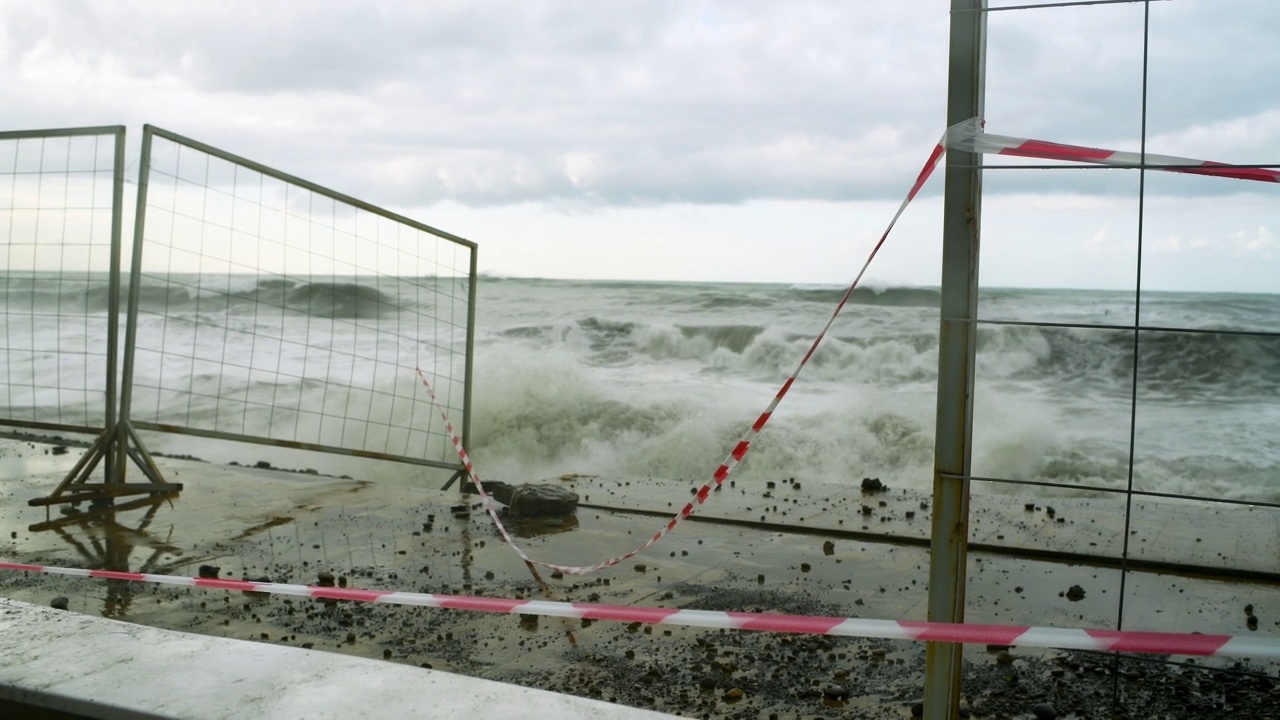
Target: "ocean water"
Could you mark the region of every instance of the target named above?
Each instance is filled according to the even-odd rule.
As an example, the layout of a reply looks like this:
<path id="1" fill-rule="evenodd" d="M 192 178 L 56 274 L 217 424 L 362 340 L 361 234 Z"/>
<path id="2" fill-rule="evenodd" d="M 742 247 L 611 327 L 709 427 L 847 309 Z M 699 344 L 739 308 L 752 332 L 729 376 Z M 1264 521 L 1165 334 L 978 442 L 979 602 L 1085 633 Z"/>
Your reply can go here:
<path id="1" fill-rule="evenodd" d="M 705 480 L 778 390 L 829 316 L 845 288 L 752 284 L 586 282 L 483 278 L 480 287 L 472 453 L 483 475 L 517 481 L 574 472 Z M 1280 295 L 1144 293 L 1141 299 L 1142 326 L 1194 328 L 1196 333 L 1144 330 L 1138 338 L 1136 385 L 1133 330 L 1097 328 L 1134 324 L 1134 293 L 999 289 L 982 292 L 979 314 L 985 320 L 1093 325 L 1089 328 L 980 325 L 976 378 L 973 475 L 1057 483 L 1077 488 L 1118 488 L 1263 501 L 1280 501 L 1280 338 L 1248 334 L 1280 331 Z M 870 475 L 896 487 L 931 488 L 938 363 L 939 291 L 935 288 L 860 288 L 734 475 L 741 480 L 793 477 L 812 483 L 849 486 Z M 980 482 L 974 492 L 1008 492 L 1008 487 Z M 1036 494 L 1073 493 L 1069 490 L 1035 489 Z M 1134 476 L 1129 471 L 1131 422 Z"/>
<path id="2" fill-rule="evenodd" d="M 478 287 L 473 429 L 468 445 L 482 478 L 519 482 L 571 473 L 706 480 L 795 367 L 845 289 L 784 284 L 595 282 L 481 277 Z M 973 475 L 1068 485 L 1066 490 L 1035 488 L 1034 494 L 1087 494 L 1095 489 L 1132 487 L 1148 491 L 1280 502 L 1280 295 L 1143 293 L 1141 323 L 1147 328 L 1195 328 L 1196 333 L 1143 329 L 1134 345 L 1135 296 L 1111 291 L 993 289 L 982 292 L 979 315 L 985 320 L 1049 323 L 1051 326 L 984 324 L 978 328 Z M 836 492 L 870 475 L 896 487 L 930 488 L 938 366 L 939 292 L 934 288 L 860 288 L 734 475 L 740 481 L 794 477 Z M 62 283 L 54 292 L 9 277 L 0 316 L 6 321 L 6 372 L 0 412 L 76 413 L 91 418 L 101 388 L 74 362 L 43 363 L 24 347 L 80 352 L 81 363 L 100 362 L 104 283 Z M 356 278 L 339 283 L 232 280 L 218 292 L 276 298 L 272 331 L 304 328 L 328 348 L 360 346 L 370 327 L 395 327 L 402 339 L 410 301 Z M 431 344 L 404 342 L 385 349 L 386 362 L 317 365 L 295 341 L 272 359 L 299 387 L 273 379 L 275 395 L 331 403 L 342 377 L 373 381 L 389 393 L 416 393 L 415 364 L 431 367 L 431 359 L 413 355 L 458 351 L 462 335 L 434 336 Z M 263 327 L 233 302 L 195 302 L 196 294 L 171 288 L 143 293 L 143 305 L 235 331 L 202 335 L 173 332 L 166 342 L 227 343 Z M 381 405 L 377 391 L 356 401 L 344 394 L 344 412 L 362 414 L 398 429 L 385 439 L 389 449 L 434 441 L 438 446 L 418 457 L 448 451 L 416 427 L 438 421 Z M 255 383 L 252 371 L 231 381 L 205 375 L 227 369 L 138 365 L 139 383 L 156 385 L 155 373 L 198 373 L 205 400 Z M 228 429 L 288 436 L 297 414 L 264 415 Z M 189 407 L 164 407 L 166 395 L 149 396 L 159 417 L 191 413 L 191 398 L 174 396 Z M 1008 486 L 976 483 L 975 492 L 1009 492 Z M 457 388 L 444 383 L 456 416 Z M 190 439 L 160 444 L 179 452 Z"/>

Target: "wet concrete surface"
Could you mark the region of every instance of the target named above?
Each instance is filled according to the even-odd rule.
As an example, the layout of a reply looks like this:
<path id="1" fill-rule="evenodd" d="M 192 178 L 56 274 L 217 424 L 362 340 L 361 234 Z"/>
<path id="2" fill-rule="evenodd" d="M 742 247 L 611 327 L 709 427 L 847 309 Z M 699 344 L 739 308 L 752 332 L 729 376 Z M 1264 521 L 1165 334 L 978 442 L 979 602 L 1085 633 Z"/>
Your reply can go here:
<path id="1" fill-rule="evenodd" d="M 47 444 L 0 440 L 0 556 L 16 562 L 192 575 L 215 565 L 220 576 L 316 585 L 322 572 L 352 587 L 616 604 L 918 620 L 926 619 L 928 549 L 909 540 L 929 532 L 928 498 L 899 488 L 871 494 L 778 478 L 773 484 L 737 481 L 715 493 L 694 518 L 639 557 L 587 578 L 542 576 L 548 589 L 541 588 L 470 498 L 439 491 L 437 482 L 415 487 L 255 468 L 250 448 L 241 467 L 170 458 L 157 459 L 167 478 L 187 485 L 179 498 L 135 509 L 71 513 L 28 507 L 26 500 L 49 493 L 78 455 L 54 455 Z M 924 646 L 916 643 L 575 621 L 316 600 L 5 572 L 0 582 L 4 596 L 40 604 L 65 595 L 70 611 L 217 636 L 306 647 L 440 669 L 696 717 L 909 717 L 922 696 Z M 1274 717 L 1280 698 L 1275 664 L 1224 659 L 1148 658 L 1134 661 L 1084 653 L 968 646 L 965 655 L 966 704 L 974 717 L 1030 718 L 1037 703 L 1052 705 L 1056 717 Z M 1101 564 L 1052 562 L 1007 552 L 973 552 L 970 559 L 967 617 L 973 622 L 1114 628 L 1190 631 L 1235 634 L 1280 634 L 1280 589 L 1274 584 L 1129 571 Z M 689 483 L 573 476 L 550 480 L 581 494 L 583 507 L 564 525 L 537 521 L 516 528 L 533 557 L 566 565 L 589 564 L 633 549 L 691 497 Z M 1101 557 L 1116 549 L 1118 521 L 1107 502 L 1073 498 L 1027 503 L 1016 496 L 975 499 L 971 537 L 1030 548 L 1082 547 Z M 1276 528 L 1238 509 L 1228 525 L 1178 506 L 1166 521 L 1155 507 L 1131 527 L 1130 548 L 1171 558 L 1225 557 L 1262 571 L 1277 560 L 1266 553 L 1228 552 L 1222 536 L 1244 526 L 1268 543 Z M 450 508 L 462 502 L 472 509 L 460 518 Z"/>

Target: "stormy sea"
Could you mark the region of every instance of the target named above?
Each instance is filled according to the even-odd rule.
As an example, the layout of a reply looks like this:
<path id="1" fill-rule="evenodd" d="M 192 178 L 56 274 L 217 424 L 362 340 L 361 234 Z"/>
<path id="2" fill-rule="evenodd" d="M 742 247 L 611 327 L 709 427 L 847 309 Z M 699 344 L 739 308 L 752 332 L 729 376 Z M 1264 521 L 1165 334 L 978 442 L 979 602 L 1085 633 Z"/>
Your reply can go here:
<path id="1" fill-rule="evenodd" d="M 1036 492 L 1085 495 L 1107 488 L 1280 502 L 1280 295 L 1021 289 L 984 289 L 980 295 L 973 438 L 973 476 L 1060 484 Z M 572 473 L 705 480 L 778 391 L 830 315 L 845 288 L 802 285 L 541 280 L 487 277 L 478 279 L 472 420 L 468 445 L 482 478 L 521 481 Z M 872 475 L 895 487 L 929 488 L 932 481 L 940 300 L 938 288 L 860 287 L 737 471 L 737 479 L 795 477 L 817 484 L 850 485 Z M 55 286 L 10 276 L 3 287 L 8 358 L 0 409 L 17 416 L 71 400 L 55 388 L 78 382 L 67 360 L 43 364 L 34 349 L 55 347 L 64 355 L 101 347 L 100 323 L 69 321 L 77 310 L 105 313 L 105 279 Z M 369 323 L 394 328 L 413 345 L 400 311 L 419 310 L 356 278 L 345 282 L 258 281 L 259 287 L 221 293 L 219 303 L 143 293 L 143 310 L 163 302 L 170 317 L 198 316 L 203 327 L 235 327 L 236 332 L 177 334 L 164 342 L 233 343 L 255 324 L 235 321 L 237 297 L 273 297 L 281 327 L 321 326 L 301 319 L 320 316 L 330 346 L 357 345 Z M 277 397 L 304 397 L 315 380 L 374 371 L 355 365 L 317 367 L 307 352 L 279 343 L 273 363 L 301 387 L 273 389 Z M 142 359 L 136 373 L 145 385 L 149 373 L 201 371 L 150 366 Z M 408 370 L 377 381 L 414 387 L 418 380 Z M 391 417 L 374 392 L 361 412 Z M 166 395 L 158 393 L 144 398 L 162 418 Z M 461 353 L 462 331 L 447 334 L 448 352 Z M 978 482 L 974 492 L 1004 492 L 1007 485 Z M 225 373 L 237 365 L 226 359 L 209 373 Z M 208 397 L 236 384 L 221 378 Z M 431 422 L 417 415 L 390 425 Z M 401 433 L 395 442 L 416 443 L 413 433 Z"/>

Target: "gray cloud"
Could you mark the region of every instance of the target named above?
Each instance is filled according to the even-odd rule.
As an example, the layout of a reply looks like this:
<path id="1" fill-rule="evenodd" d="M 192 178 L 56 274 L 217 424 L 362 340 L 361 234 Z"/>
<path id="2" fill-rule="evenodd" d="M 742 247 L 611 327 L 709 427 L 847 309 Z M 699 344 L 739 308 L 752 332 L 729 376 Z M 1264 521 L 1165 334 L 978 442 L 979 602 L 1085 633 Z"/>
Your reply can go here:
<path id="1" fill-rule="evenodd" d="M 376 202 L 414 207 L 445 198 L 476 206 L 541 201 L 577 204 L 735 203 L 764 199 L 900 198 L 940 131 L 944 116 L 947 17 L 938 0 L 895 3 L 636 2 L 384 3 L 290 2 L 168 3 L 156 2 L 12 4 L 0 12 L 0 55 L 18 72 L 0 91 L 0 120 L 10 127 L 152 122 Z M 994 132 L 1131 147 L 1139 134 L 1141 5 L 992 14 L 988 115 Z M 1166 56 L 1152 78 L 1153 131 L 1184 138 L 1198 128 L 1280 108 L 1273 83 L 1280 4 L 1240 1 L 1233 16 L 1217 11 L 1219 3 L 1154 4 L 1153 27 L 1165 37 L 1196 32 L 1197 42 L 1153 41 L 1153 52 Z M 1240 145 L 1280 158 L 1280 139 L 1255 122 Z M 1059 173 L 1034 182 L 1036 188 L 1085 189 L 1093 175 Z M 1199 98 L 1180 86 L 1203 88 Z M 1114 180 L 1102 191 L 1121 192 Z"/>

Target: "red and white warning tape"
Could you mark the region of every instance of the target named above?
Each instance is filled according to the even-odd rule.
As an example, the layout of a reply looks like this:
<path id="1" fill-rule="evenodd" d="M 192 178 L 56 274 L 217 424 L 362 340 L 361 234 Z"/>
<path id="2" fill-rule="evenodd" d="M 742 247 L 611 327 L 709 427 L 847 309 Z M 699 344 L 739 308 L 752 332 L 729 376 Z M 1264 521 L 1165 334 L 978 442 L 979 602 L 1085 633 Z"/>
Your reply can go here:
<path id="1" fill-rule="evenodd" d="M 452 442 L 472 483 L 480 494 L 483 505 L 504 539 L 525 562 L 550 568 L 569 574 L 584 575 L 618 564 L 638 554 L 660 540 L 708 499 L 713 489 L 721 485 L 747 454 L 754 439 L 761 431 L 809 361 L 849 299 L 900 217 L 931 175 L 947 149 L 1131 167 L 1145 161 L 1147 167 L 1175 172 L 1208 175 L 1280 183 L 1280 170 L 1229 167 L 1219 163 L 1168 156 L 1106 150 L 982 133 L 982 121 L 976 117 L 949 127 L 934 148 L 909 191 L 853 281 L 841 297 L 829 318 L 793 371 L 766 408 L 746 431 L 705 485 L 698 489 L 693 500 L 689 502 L 652 536 L 634 550 L 590 566 L 566 566 L 533 559 L 514 540 L 503 524 L 468 455 L 424 373 L 418 368 L 417 374 L 443 419 Z"/>
<path id="2" fill-rule="evenodd" d="M 1179 655 L 1280 658 L 1280 638 L 1176 633 L 904 621 L 744 612 L 728 612 L 564 602 L 340 588 L 44 566 L 0 562 L 0 570 L 20 571 L 291 596 L 502 613 L 737 630 L 942 642 Z"/>
<path id="3" fill-rule="evenodd" d="M 809 361 L 851 296 L 869 266 L 903 213 L 933 172 L 945 151 L 946 134 L 936 145 L 909 191 L 853 281 L 841 297 L 831 315 L 794 370 L 775 395 L 767 407 L 747 430 L 712 475 L 710 480 L 697 490 L 693 500 L 689 502 L 652 536 L 638 547 L 622 555 L 613 557 L 591 566 L 565 566 L 533 559 L 516 543 L 501 521 L 468 455 L 423 371 L 419 367 L 417 374 L 444 421 L 450 438 L 471 481 L 479 493 L 484 507 L 493 520 L 503 538 L 525 562 L 557 570 L 567 574 L 583 575 L 616 565 L 638 554 L 660 540 L 686 518 L 693 514 L 695 507 L 705 503 L 714 489 L 722 485 L 748 452 L 752 442 L 761 431 Z"/>
<path id="4" fill-rule="evenodd" d="M 1236 167 L 1217 162 L 1148 153 L 1102 149 L 983 133 L 980 119 L 974 118 L 948 129 L 945 142 L 948 149 L 970 152 L 1077 162 L 1123 167 L 1137 167 L 1145 165 L 1147 169 L 1189 174 L 1204 175 L 1265 182 L 1280 183 L 1280 169 Z"/>

